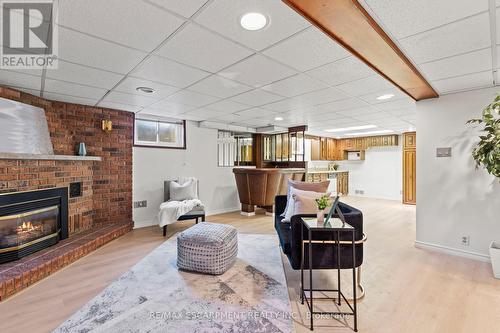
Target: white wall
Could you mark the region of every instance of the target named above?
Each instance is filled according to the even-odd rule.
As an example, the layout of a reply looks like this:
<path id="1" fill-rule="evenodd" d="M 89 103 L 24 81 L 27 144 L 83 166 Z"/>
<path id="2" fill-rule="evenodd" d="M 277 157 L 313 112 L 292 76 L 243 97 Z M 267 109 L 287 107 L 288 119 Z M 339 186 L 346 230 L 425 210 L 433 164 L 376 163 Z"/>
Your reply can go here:
<path id="1" fill-rule="evenodd" d="M 365 161 L 339 161 L 339 168 L 349 170 L 349 195 L 393 200 L 397 200 L 401 201 L 402 197 L 401 193 L 402 187 L 402 154 L 401 141 L 398 146 L 388 147 L 373 147 L 365 151 Z M 363 190 L 365 194 L 356 194 L 355 190 Z"/>
<path id="2" fill-rule="evenodd" d="M 475 170 L 475 164 L 471 156 L 472 147 L 478 140 L 478 131 L 465 124 L 468 119 L 479 117 L 483 108 L 490 103 L 499 89 L 493 88 L 447 95 L 431 100 L 417 102 L 417 244 L 437 247 L 449 252 L 480 258 L 487 258 L 489 243 L 493 240 L 500 240 L 500 182 L 483 169 Z M 436 158 L 436 147 L 452 147 L 452 158 Z M 470 246 L 461 245 L 461 236 L 470 236 Z"/>
<path id="3" fill-rule="evenodd" d="M 197 127 L 196 123 L 187 121 L 187 150 L 133 147 L 133 201 L 148 200 L 148 208 L 138 208 L 133 210 L 133 216 L 136 227 L 156 224 L 155 219 L 157 215 L 159 206 L 163 201 L 163 181 L 181 176 L 193 176 L 199 179 L 200 185 L 200 198 L 206 207 L 207 216 L 224 212 L 239 210 L 240 206 L 234 176 L 230 167 L 217 167 L 217 130 Z"/>
<path id="4" fill-rule="evenodd" d="M 401 189 L 402 191 L 402 154 L 401 141 L 399 146 L 387 147 L 373 147 L 365 151 L 365 161 L 339 161 L 339 168 L 349 170 L 349 195 L 402 201 Z M 355 190 L 363 190 L 365 194 L 356 194 Z"/>

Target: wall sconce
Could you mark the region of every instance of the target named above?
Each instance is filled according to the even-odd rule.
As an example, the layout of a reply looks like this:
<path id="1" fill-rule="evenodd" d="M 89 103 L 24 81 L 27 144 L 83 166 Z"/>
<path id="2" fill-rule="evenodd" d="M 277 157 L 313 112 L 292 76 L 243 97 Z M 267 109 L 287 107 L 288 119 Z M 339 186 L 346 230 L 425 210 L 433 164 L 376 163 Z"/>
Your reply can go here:
<path id="1" fill-rule="evenodd" d="M 107 133 L 110 133 L 112 130 L 113 129 L 112 122 L 111 120 L 102 120 L 102 130 Z"/>

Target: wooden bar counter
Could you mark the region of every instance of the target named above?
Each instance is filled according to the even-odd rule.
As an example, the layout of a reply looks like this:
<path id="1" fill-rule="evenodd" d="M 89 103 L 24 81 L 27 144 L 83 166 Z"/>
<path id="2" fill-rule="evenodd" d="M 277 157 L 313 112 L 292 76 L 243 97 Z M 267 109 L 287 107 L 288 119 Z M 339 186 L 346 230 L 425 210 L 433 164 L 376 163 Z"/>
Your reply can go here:
<path id="1" fill-rule="evenodd" d="M 235 176 L 239 196 L 242 207 L 242 215 L 253 215 L 255 212 L 255 206 L 261 207 L 265 209 L 267 213 L 272 214 L 275 196 L 279 194 L 286 194 L 287 190 L 287 185 L 288 179 L 299 180 L 304 180 L 305 169 L 289 168 L 234 168 L 233 172 Z"/>

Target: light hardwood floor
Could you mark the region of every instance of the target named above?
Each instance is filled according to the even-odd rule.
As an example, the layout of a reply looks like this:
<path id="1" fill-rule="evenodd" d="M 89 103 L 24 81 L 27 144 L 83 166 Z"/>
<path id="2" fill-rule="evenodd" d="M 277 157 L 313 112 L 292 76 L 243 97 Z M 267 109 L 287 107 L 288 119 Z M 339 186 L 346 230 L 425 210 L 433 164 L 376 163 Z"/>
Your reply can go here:
<path id="1" fill-rule="evenodd" d="M 342 200 L 362 209 L 368 241 L 365 246 L 363 270 L 363 280 L 367 295 L 359 304 L 359 332 L 500 332 L 500 281 L 493 279 L 490 264 L 414 248 L 415 230 L 415 206 L 403 206 L 398 202 L 350 197 Z M 159 228 L 153 227 L 135 230 L 0 304 L 0 332 L 49 332 L 56 327 L 118 277 L 165 240 Z M 210 221 L 232 224 L 242 233 L 275 233 L 272 218 L 267 216 L 242 217 L 237 212 L 210 217 Z M 305 307 L 298 302 L 299 272 L 292 270 L 284 256 L 283 263 L 293 310 L 296 314 L 295 327 L 297 332 L 309 332 Z M 314 332 L 353 332 L 334 320 L 319 320 Z M 191 221 L 170 226 L 168 237 L 192 225 Z M 330 272 L 321 272 L 316 278 L 323 283 L 329 283 L 328 278 L 334 275 Z M 342 281 L 349 282 L 347 274 Z M 341 287 L 348 289 L 348 284 Z"/>

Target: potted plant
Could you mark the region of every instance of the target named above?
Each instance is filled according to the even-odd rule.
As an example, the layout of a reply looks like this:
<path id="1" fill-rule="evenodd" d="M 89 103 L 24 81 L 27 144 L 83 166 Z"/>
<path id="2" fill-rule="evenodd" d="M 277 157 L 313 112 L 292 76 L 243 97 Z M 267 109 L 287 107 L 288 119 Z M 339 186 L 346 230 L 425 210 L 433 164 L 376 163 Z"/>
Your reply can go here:
<path id="1" fill-rule="evenodd" d="M 483 133 L 479 136 L 480 140 L 474 148 L 472 154 L 472 156 L 476 162 L 476 168 L 482 166 L 490 174 L 500 179 L 500 95 L 497 95 L 494 101 L 483 110 L 481 118 L 468 120 L 467 124 L 484 124 Z M 489 249 L 494 275 L 495 277 L 500 279 L 500 243 L 498 242 L 492 241 Z"/>
<path id="2" fill-rule="evenodd" d="M 330 205 L 330 200 L 329 196 L 325 195 L 324 195 L 319 198 L 315 199 L 318 208 L 317 215 L 317 221 L 320 222 L 324 222 L 325 209 Z"/>
<path id="3" fill-rule="evenodd" d="M 494 101 L 483 110 L 481 118 L 475 119 L 470 119 L 467 124 L 477 123 L 475 124 L 484 124 L 484 128 L 482 130 L 483 134 L 479 136 L 480 140 L 479 141 L 473 150 L 472 156 L 476 162 L 476 169 L 480 166 L 484 167 L 490 174 L 500 179 L 500 95 L 497 95 Z"/>

